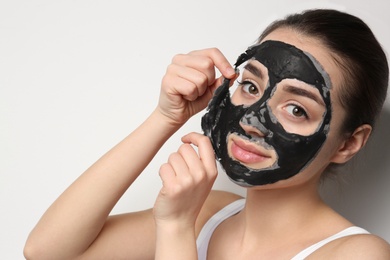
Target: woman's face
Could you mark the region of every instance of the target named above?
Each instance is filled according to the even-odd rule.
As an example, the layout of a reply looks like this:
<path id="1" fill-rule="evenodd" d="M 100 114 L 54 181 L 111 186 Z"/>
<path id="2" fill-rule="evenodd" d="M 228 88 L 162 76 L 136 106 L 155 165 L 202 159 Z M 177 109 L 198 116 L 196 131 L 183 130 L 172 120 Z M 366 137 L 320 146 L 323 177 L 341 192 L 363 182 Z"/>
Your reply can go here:
<path id="1" fill-rule="evenodd" d="M 259 47 L 255 47 L 255 54 L 245 64 L 241 70 L 237 89 L 231 97 L 231 107 L 225 99 L 223 112 L 219 112 L 218 117 L 222 123 L 216 124 L 210 134 L 215 147 L 219 158 L 229 177 L 239 184 L 245 186 L 261 185 L 284 181 L 303 174 L 297 174 L 304 171 L 321 172 L 331 162 L 333 153 L 337 150 L 339 125 L 344 115 L 340 105 L 335 102 L 336 88 L 340 85 L 341 75 L 328 50 L 321 45 L 319 41 L 298 34 L 288 29 L 278 29 L 267 36 Z M 217 148 L 214 143 L 219 143 Z"/>

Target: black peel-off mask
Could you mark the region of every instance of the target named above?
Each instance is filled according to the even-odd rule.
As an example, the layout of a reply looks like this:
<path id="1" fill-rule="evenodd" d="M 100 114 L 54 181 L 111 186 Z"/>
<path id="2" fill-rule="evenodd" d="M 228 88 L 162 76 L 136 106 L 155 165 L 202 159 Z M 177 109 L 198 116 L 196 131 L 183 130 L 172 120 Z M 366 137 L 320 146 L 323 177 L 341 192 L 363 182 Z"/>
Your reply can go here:
<path id="1" fill-rule="evenodd" d="M 268 71 L 268 80 L 267 85 L 260 99 L 251 105 L 236 105 L 231 102 L 229 87 L 231 84 L 229 79 L 225 79 L 223 83 L 216 91 L 208 106 L 208 111 L 202 118 L 202 128 L 204 132 L 210 139 L 217 158 L 231 180 L 242 186 L 253 186 L 269 184 L 292 177 L 304 169 L 314 158 L 326 140 L 331 119 L 331 108 L 330 91 L 331 85 L 329 77 L 320 64 L 309 54 L 291 45 L 276 41 L 267 41 L 249 48 L 246 52 L 240 55 L 235 64 L 236 68 L 247 61 L 256 60 L 266 67 Z M 273 112 L 269 103 L 278 87 L 279 83 L 285 79 L 295 79 L 303 82 L 318 90 L 325 106 L 321 121 L 312 134 L 302 135 L 286 131 Z M 232 158 L 228 152 L 228 138 L 231 133 L 257 145 L 261 144 L 268 149 L 273 149 L 276 153 L 276 160 L 271 166 L 255 169 L 249 167 Z M 253 127 L 263 134 L 258 136 L 245 132 L 240 124 Z"/>

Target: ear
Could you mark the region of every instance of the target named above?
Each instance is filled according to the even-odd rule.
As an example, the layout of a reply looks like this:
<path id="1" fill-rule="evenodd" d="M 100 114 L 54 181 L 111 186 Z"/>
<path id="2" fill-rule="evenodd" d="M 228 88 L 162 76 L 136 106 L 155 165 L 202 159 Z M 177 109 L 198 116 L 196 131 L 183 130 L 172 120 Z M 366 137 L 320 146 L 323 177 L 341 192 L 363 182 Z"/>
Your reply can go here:
<path id="1" fill-rule="evenodd" d="M 335 163 L 341 164 L 346 162 L 349 160 L 363 148 L 367 141 L 372 131 L 372 127 L 369 124 L 365 124 L 360 126 L 353 132 L 351 136 L 344 140 L 341 145 L 337 151 L 334 155 L 331 161 Z"/>

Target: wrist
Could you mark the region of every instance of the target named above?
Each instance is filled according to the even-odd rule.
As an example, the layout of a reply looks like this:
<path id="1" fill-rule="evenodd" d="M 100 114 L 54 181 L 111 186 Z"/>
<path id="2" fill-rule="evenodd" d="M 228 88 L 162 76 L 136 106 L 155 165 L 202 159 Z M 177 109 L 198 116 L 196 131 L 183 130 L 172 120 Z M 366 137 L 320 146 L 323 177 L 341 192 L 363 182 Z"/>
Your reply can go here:
<path id="1" fill-rule="evenodd" d="M 191 221 L 170 220 L 157 220 L 155 219 L 156 230 L 162 232 L 164 232 L 174 234 L 174 233 L 178 234 L 183 233 L 181 234 L 187 233 L 191 233 L 195 234 L 195 222 Z"/>
<path id="2" fill-rule="evenodd" d="M 189 225 L 178 222 L 169 222 L 165 221 L 162 223 L 155 224 L 157 225 L 156 232 L 156 259 L 169 259 L 173 260 L 178 259 L 197 259 L 196 238 L 195 229 L 194 225 Z"/>
<path id="3" fill-rule="evenodd" d="M 159 107 L 158 107 L 154 109 L 149 118 L 152 119 L 155 128 L 156 127 L 161 127 L 166 130 L 172 133 L 176 132 L 185 122 L 185 121 L 180 123 L 174 120 L 164 113 L 163 113 Z"/>

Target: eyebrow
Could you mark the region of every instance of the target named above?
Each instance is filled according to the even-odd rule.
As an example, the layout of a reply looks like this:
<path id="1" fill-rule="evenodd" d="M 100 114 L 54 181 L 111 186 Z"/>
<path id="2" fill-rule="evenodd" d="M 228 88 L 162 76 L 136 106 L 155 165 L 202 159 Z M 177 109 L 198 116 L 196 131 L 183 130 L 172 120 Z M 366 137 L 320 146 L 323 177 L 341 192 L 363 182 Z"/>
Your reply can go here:
<path id="1" fill-rule="evenodd" d="M 250 63 L 247 63 L 244 67 L 244 69 L 248 70 L 250 72 L 256 76 L 260 78 L 264 78 L 263 74 L 259 68 L 258 68 L 254 65 Z"/>
<path id="2" fill-rule="evenodd" d="M 311 99 L 315 101 L 317 103 L 321 105 L 325 106 L 325 104 L 323 100 L 313 93 L 309 91 L 302 88 L 297 87 L 289 85 L 282 88 L 284 89 L 284 90 L 292 94 L 293 94 L 306 97 Z"/>

